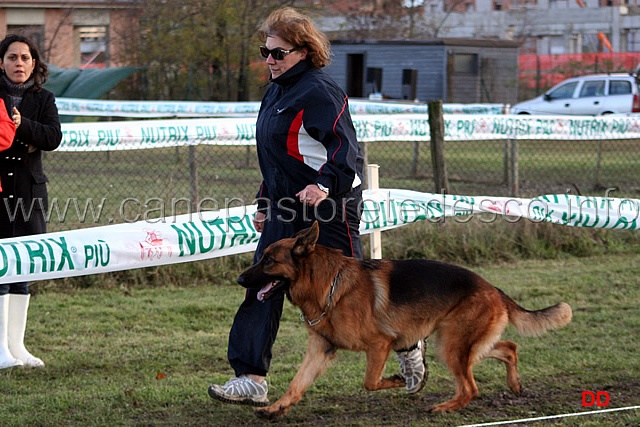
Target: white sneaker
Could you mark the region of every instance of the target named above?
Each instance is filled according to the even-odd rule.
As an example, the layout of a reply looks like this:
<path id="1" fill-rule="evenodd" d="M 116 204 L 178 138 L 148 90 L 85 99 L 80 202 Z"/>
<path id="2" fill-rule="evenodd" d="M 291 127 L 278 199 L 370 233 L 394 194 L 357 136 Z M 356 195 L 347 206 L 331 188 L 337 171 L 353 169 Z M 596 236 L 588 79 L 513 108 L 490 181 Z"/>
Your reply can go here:
<path id="1" fill-rule="evenodd" d="M 213 398 L 223 402 L 237 404 L 242 404 L 254 406 L 265 406 L 269 405 L 269 401 L 267 397 L 268 387 L 266 380 L 261 383 L 256 382 L 246 376 L 241 376 L 232 378 L 222 386 L 214 384 L 210 385 L 208 389 L 208 394 Z"/>
<path id="2" fill-rule="evenodd" d="M 416 348 L 406 351 L 401 351 L 397 352 L 397 357 L 400 364 L 401 373 L 397 375 L 401 377 L 405 380 L 406 388 L 409 393 L 416 393 L 423 389 L 426 383 L 428 376 L 428 370 L 424 356 L 424 346 L 421 339 L 417 344 Z"/>

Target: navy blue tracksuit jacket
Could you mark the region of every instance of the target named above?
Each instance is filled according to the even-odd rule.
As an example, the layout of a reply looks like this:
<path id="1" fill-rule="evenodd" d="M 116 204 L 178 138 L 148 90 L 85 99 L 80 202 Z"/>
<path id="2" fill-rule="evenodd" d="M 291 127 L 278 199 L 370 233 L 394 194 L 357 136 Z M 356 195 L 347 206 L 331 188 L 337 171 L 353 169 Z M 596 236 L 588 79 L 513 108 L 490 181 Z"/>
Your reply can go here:
<path id="1" fill-rule="evenodd" d="M 255 255 L 256 262 L 268 245 L 282 238 L 292 237 L 297 231 L 309 227 L 316 218 L 320 226 L 319 244 L 339 249 L 347 256 L 363 258 L 359 230 L 362 202 L 361 184 L 363 177 L 363 157 L 351 118 L 346 94 L 323 70 L 314 68 L 308 61 L 301 61 L 285 73 L 272 81 L 263 98 L 257 121 L 256 133 L 258 158 L 263 180 L 257 195 L 259 210 L 268 215 Z M 279 326 L 284 300 L 284 292 L 262 303 L 256 299 L 257 291 L 249 290 L 235 317 L 229 338 L 228 358 L 237 376 L 245 374 L 266 375 L 269 370 L 273 346 Z M 314 182 L 329 188 L 329 197 L 316 207 L 309 207 L 299 202 L 295 194 Z"/>

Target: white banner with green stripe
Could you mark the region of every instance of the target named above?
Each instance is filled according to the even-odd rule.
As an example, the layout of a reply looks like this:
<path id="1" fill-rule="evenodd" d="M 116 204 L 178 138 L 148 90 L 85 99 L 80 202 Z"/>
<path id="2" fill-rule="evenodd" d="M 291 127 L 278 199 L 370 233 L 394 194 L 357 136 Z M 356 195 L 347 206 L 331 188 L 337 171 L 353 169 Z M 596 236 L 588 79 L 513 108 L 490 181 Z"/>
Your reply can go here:
<path id="1" fill-rule="evenodd" d="M 60 115 L 111 117 L 149 118 L 172 117 L 227 117 L 257 115 L 260 106 L 260 102 L 208 102 L 186 101 L 144 101 L 100 100 L 69 98 L 55 98 L 58 109 Z M 359 99 L 350 99 L 349 104 L 351 114 L 385 114 L 428 113 L 428 104 L 403 101 L 374 101 Z M 447 103 L 442 105 L 444 113 L 470 114 L 502 114 L 507 106 L 503 104 L 471 104 Z"/>
<path id="2" fill-rule="evenodd" d="M 150 220 L 0 240 L 0 283 L 41 280 L 102 273 L 208 259 L 255 250 L 259 235 L 251 223 L 257 205 L 247 205 Z M 365 190 L 364 197 L 364 211 L 360 228 L 362 234 L 399 227 L 421 221 L 439 222 L 468 220 L 470 215 L 481 215 L 480 220 L 487 222 L 502 220 L 512 222 L 522 221 L 545 222 L 568 226 L 598 228 L 638 230 L 640 200 L 602 197 L 587 197 L 568 195 L 546 195 L 530 199 L 520 198 L 436 194 L 394 189 Z"/>

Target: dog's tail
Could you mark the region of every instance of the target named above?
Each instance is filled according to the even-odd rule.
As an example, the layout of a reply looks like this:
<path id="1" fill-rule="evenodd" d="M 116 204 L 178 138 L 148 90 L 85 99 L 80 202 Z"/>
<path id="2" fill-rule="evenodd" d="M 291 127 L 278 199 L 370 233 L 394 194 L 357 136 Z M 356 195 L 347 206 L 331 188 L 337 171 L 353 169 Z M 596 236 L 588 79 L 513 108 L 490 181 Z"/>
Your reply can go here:
<path id="1" fill-rule="evenodd" d="M 570 306 L 563 302 L 557 304 L 543 309 L 531 311 L 523 308 L 507 295 L 501 291 L 502 298 L 506 305 L 508 310 L 509 320 L 520 334 L 527 336 L 539 336 L 549 330 L 560 328 L 566 326 L 572 320 L 572 310 Z"/>

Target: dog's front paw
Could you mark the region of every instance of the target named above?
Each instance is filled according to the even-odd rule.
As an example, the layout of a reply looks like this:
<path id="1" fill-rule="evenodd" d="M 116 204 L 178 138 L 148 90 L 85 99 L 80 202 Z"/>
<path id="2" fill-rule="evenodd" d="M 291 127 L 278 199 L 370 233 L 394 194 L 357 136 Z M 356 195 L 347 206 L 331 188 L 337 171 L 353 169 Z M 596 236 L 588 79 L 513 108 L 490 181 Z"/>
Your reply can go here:
<path id="1" fill-rule="evenodd" d="M 278 417 L 277 413 L 275 413 L 268 411 L 264 409 L 257 409 L 253 411 L 257 417 L 262 419 L 271 420 L 272 420 Z"/>
<path id="2" fill-rule="evenodd" d="M 523 393 L 523 389 L 521 383 L 518 382 L 517 385 L 511 388 L 512 392 L 518 397 L 521 397 Z"/>
<path id="3" fill-rule="evenodd" d="M 405 387 L 406 383 L 405 378 L 398 374 L 396 374 L 389 377 L 387 377 L 383 378 L 380 385 L 380 388 L 396 388 Z"/>
<path id="4" fill-rule="evenodd" d="M 258 418 L 269 420 L 272 420 L 284 415 L 288 412 L 289 408 L 284 406 L 285 405 L 280 405 L 276 403 L 270 406 L 262 408 L 255 409 L 254 412 Z"/>
<path id="5" fill-rule="evenodd" d="M 466 407 L 470 403 L 473 398 L 455 398 L 448 401 L 429 407 L 426 411 L 430 413 L 445 412 L 451 412 L 460 410 Z"/>

